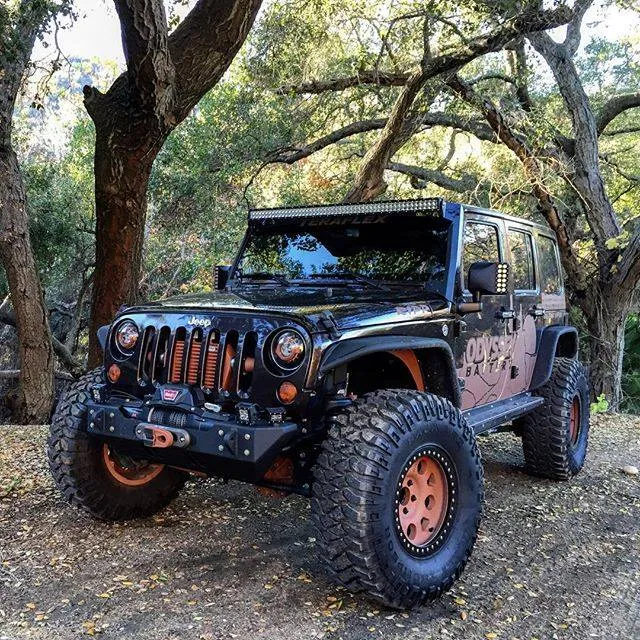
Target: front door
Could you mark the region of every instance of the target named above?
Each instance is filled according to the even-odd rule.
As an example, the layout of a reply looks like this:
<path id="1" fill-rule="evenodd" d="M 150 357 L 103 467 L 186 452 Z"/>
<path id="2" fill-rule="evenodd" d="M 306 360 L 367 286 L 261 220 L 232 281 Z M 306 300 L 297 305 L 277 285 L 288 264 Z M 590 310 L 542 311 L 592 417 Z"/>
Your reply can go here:
<path id="1" fill-rule="evenodd" d="M 482 312 L 468 314 L 461 318 L 458 339 L 458 376 L 462 381 L 462 410 L 493 402 L 504 397 L 512 372 L 511 357 L 514 322 L 510 317 L 512 294 L 501 295 L 482 295 Z M 462 276 L 463 300 L 471 302 L 472 296 L 467 285 L 468 271 L 471 264 L 482 261 L 498 262 L 506 261 L 503 222 L 498 218 L 469 214 L 466 217 L 463 239 L 461 272 Z"/>

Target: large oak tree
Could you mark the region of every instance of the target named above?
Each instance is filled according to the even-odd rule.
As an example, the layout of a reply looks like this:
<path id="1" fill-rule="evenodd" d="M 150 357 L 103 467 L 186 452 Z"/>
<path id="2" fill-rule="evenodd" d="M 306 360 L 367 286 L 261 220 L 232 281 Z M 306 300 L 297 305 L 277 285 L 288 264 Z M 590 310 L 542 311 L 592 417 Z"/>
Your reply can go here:
<path id="1" fill-rule="evenodd" d="M 475 198 L 486 188 L 481 177 L 459 173 L 446 165 L 437 167 L 399 162 L 395 157 L 415 136 L 443 126 L 455 134 L 461 131 L 483 141 L 504 145 L 520 164 L 529 196 L 558 237 L 572 303 L 585 314 L 594 395 L 605 394 L 612 408 L 619 407 L 625 320 L 640 282 L 640 230 L 630 222 L 625 230 L 605 181 L 602 168 L 612 163 L 601 150 L 601 138 L 615 118 L 640 105 L 640 93 L 622 87 L 606 99 L 589 97 L 576 60 L 583 19 L 593 0 L 576 0 L 570 13 L 537 11 L 538 2 L 529 3 L 530 9 L 510 16 L 508 5 L 495 4 L 492 30 L 482 35 L 470 34 L 461 19 L 445 9 L 440 17 L 423 8 L 392 21 L 383 42 L 386 56 L 376 58 L 370 69 L 363 65 L 353 74 L 310 79 L 278 88 L 281 93 L 300 97 L 338 95 L 348 106 L 354 95 L 363 102 L 378 99 L 382 91 L 396 91 L 395 99 L 387 113 L 347 123 L 315 139 L 272 153 L 270 161 L 290 164 L 368 131 L 381 131 L 366 150 L 345 199 L 353 201 L 379 197 L 387 188 L 386 177 L 390 171 L 407 174 L 416 188 L 434 185 Z M 416 33 L 426 34 L 422 59 L 415 69 L 397 62 L 402 53 L 387 36 L 400 19 L 403 24 L 414 21 Z M 549 94 L 528 88 L 533 72 L 527 40 L 551 71 L 561 100 L 547 125 L 544 101 Z M 430 33 L 449 29 L 451 43 L 444 54 L 432 55 L 429 47 Z M 504 69 L 494 63 L 468 65 L 484 53 L 504 48 Z M 545 27 L 567 22 L 567 35 L 560 43 L 545 32 Z M 526 196 L 520 186 L 518 196 Z"/>
<path id="2" fill-rule="evenodd" d="M 262 0 L 199 0 L 174 31 L 170 33 L 164 3 L 160 0 L 114 0 L 120 21 L 127 69 L 105 93 L 87 85 L 84 89 L 85 105 L 96 127 L 95 168 L 96 202 L 96 265 L 94 277 L 90 333 L 90 364 L 98 364 L 99 350 L 95 334 L 100 325 L 110 322 L 119 307 L 136 301 L 140 277 L 147 203 L 147 189 L 153 163 L 168 136 L 186 117 L 204 95 L 219 81 L 243 43 L 255 18 Z"/>

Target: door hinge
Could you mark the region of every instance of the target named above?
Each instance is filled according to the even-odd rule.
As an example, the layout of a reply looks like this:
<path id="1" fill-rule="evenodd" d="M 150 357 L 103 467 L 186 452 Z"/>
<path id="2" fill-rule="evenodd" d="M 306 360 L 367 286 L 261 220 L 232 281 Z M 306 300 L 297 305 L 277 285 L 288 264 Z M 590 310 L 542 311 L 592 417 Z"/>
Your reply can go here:
<path id="1" fill-rule="evenodd" d="M 332 339 L 338 339 L 341 335 L 339 331 L 338 326 L 333 315 L 330 311 L 324 311 L 319 317 L 318 321 L 321 327 L 325 329 L 329 334 Z"/>

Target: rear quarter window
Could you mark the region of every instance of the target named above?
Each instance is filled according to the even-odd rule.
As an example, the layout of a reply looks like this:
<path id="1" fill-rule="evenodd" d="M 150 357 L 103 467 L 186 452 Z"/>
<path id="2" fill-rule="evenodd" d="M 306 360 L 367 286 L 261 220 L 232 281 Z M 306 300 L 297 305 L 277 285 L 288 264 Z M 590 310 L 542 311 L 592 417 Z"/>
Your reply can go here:
<path id="1" fill-rule="evenodd" d="M 536 289 L 535 272 L 534 267 L 532 238 L 530 234 L 519 230 L 511 229 L 508 232 L 508 239 L 511 255 L 511 271 L 515 290 L 526 291 L 530 291 Z"/>
<path id="2" fill-rule="evenodd" d="M 538 238 L 538 254 L 541 290 L 543 294 L 555 295 L 559 295 L 563 293 L 563 288 L 555 241 L 549 237 L 540 235 Z"/>

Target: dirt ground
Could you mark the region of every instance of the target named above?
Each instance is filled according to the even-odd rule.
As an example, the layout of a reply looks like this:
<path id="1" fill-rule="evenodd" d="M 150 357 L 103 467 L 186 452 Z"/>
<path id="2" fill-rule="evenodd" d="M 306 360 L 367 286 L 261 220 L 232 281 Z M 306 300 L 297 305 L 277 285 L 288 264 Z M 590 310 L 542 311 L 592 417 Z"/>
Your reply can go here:
<path id="1" fill-rule="evenodd" d="M 328 582 L 316 553 L 307 500 L 295 496 L 282 500 L 263 498 L 247 485 L 198 480 L 190 484 L 178 500 L 157 518 L 121 525 L 93 522 L 62 502 L 48 475 L 43 452 L 46 428 L 0 427 L 0 639 L 35 638 L 51 640 L 96 635 L 104 639 L 203 640 L 258 638 L 297 640 L 316 638 L 355 640 L 374 638 L 427 640 L 431 638 L 533 639 L 640 638 L 640 478 L 624 475 L 620 469 L 627 464 L 640 466 L 640 420 L 617 416 L 594 419 L 588 461 L 583 472 L 570 483 L 553 483 L 525 475 L 519 439 L 505 433 L 480 439 L 487 479 L 486 512 L 476 550 L 462 578 L 447 595 L 411 614 L 386 610 L 361 595 L 352 595 Z"/>

